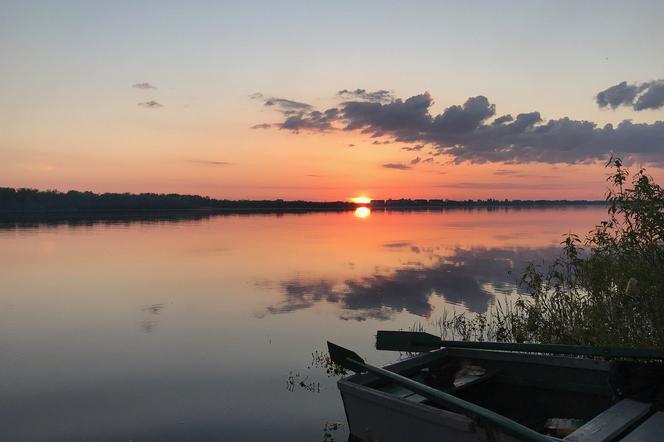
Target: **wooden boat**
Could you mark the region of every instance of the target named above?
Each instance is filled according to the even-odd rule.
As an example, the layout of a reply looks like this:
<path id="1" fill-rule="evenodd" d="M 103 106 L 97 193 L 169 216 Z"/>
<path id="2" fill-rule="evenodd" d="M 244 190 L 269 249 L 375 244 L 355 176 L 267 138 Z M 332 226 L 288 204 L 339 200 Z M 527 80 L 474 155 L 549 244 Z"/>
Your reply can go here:
<path id="1" fill-rule="evenodd" d="M 442 348 L 389 365 L 385 369 L 418 383 L 447 393 L 472 405 L 464 406 L 446 406 L 406 387 L 399 379 L 393 380 L 381 375 L 381 369 L 365 364 L 374 371 L 356 374 L 338 381 L 352 440 L 388 442 L 413 441 L 489 441 L 546 440 L 545 436 L 534 438 L 523 432 L 503 431 L 511 425 L 544 434 L 552 418 L 559 418 L 558 422 L 581 422 L 571 428 L 548 428 L 558 433 L 547 437 L 551 440 L 578 442 L 621 441 L 664 441 L 664 412 L 656 410 L 651 403 L 627 398 L 614 400 L 615 393 L 608 382 L 610 363 L 600 359 L 463 348 Z M 488 410 L 503 417 L 502 426 L 490 417 L 478 417 L 473 408 Z"/>

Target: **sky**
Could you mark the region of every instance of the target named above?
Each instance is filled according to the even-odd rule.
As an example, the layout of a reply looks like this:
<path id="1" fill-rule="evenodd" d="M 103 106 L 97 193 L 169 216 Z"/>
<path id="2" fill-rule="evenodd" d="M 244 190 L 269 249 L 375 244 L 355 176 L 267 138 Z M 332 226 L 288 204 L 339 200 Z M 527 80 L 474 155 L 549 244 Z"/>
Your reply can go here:
<path id="1" fill-rule="evenodd" d="M 301 2 L 141 1 L 0 1 L 0 186 L 104 192 L 177 192 L 236 199 L 276 198 L 339 201 L 363 194 L 375 198 L 485 198 L 602 199 L 607 189 L 605 164 L 611 153 L 624 159 L 633 171 L 642 166 L 660 182 L 664 182 L 664 4 L 660 1 L 410 2 L 370 1 Z"/>

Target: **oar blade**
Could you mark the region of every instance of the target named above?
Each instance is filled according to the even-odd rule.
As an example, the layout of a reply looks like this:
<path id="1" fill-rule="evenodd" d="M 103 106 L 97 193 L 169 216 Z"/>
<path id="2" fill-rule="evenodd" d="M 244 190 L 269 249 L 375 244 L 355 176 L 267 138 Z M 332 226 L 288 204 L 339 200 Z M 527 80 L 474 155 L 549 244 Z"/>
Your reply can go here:
<path id="1" fill-rule="evenodd" d="M 376 349 L 380 350 L 384 350 L 408 352 L 425 352 L 440 348 L 442 340 L 438 337 L 424 332 L 394 331 L 384 331 L 377 331 L 376 342 Z"/>
<path id="2" fill-rule="evenodd" d="M 356 372 L 363 371 L 362 366 L 365 362 L 359 355 L 352 351 L 328 341 L 327 343 L 328 347 L 328 351 L 332 362 L 342 367 Z"/>

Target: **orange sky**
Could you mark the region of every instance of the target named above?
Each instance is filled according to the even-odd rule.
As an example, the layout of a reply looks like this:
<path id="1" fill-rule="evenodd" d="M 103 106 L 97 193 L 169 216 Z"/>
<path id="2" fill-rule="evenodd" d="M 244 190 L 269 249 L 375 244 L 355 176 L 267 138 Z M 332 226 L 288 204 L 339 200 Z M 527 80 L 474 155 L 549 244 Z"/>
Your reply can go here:
<path id="1" fill-rule="evenodd" d="M 452 164 L 450 155 L 435 156 L 432 163 L 423 163 L 435 146 L 414 153 L 401 149 L 415 143 L 372 144 L 393 139 L 390 133 L 376 139 L 361 131 L 294 132 L 279 129 L 251 130 L 253 124 L 282 124 L 288 115 L 249 96 L 256 93 L 300 102 L 320 111 L 342 104 L 341 89 L 387 90 L 398 100 L 429 92 L 433 102 L 428 112 L 434 117 L 472 97 L 486 96 L 496 111 L 484 124 L 501 115 L 540 112 L 542 125 L 566 118 L 616 126 L 625 119 L 651 126 L 664 119 L 664 107 L 636 110 L 628 105 L 600 108 L 594 98 L 600 91 L 624 81 L 635 85 L 657 81 L 664 71 L 664 58 L 651 55 L 664 53 L 664 32 L 656 19 L 664 10 L 653 1 L 632 7 L 579 5 L 575 21 L 557 5 L 535 4 L 511 8 L 489 3 L 478 9 L 459 4 L 431 5 L 420 8 L 340 4 L 334 9 L 317 6 L 305 10 L 290 2 L 258 8 L 248 5 L 150 8 L 148 4 L 130 5 L 132 15 L 118 2 L 106 5 L 38 5 L 19 3 L 0 7 L 0 48 L 3 54 L 3 79 L 0 90 L 0 186 L 105 192 L 168 192 L 201 194 L 219 198 L 343 200 L 363 193 L 373 198 L 535 198 L 602 199 L 606 190 L 604 161 L 612 147 L 608 146 L 600 161 L 571 164 L 544 162 L 509 164 L 499 161 Z M 664 164 L 662 129 L 650 141 L 647 161 Z M 660 182 L 664 180 L 664 169 L 649 163 L 648 169 Z M 391 163 L 409 168 L 386 168 Z"/>

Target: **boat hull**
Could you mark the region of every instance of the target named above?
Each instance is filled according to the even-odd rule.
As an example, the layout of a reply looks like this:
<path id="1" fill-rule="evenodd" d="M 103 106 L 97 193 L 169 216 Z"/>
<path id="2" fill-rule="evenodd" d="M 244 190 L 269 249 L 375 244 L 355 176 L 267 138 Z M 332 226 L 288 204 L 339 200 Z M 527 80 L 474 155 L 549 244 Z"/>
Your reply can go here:
<path id="1" fill-rule="evenodd" d="M 359 374 L 339 381 L 338 385 L 342 398 L 351 435 L 358 440 L 366 441 L 395 442 L 415 440 L 424 442 L 433 441 L 496 441 L 513 441 L 517 439 L 494 428 L 476 422 L 469 416 L 433 406 L 415 395 L 404 398 L 376 387 L 381 381 L 369 374 Z M 606 400 L 607 405 L 610 399 L 602 393 L 608 366 L 602 361 L 554 356 L 514 354 L 493 351 L 446 349 L 425 354 L 385 368 L 407 376 L 411 375 L 421 367 L 429 365 L 445 358 L 454 357 L 485 366 L 498 366 L 504 373 L 506 365 L 513 364 L 516 369 L 528 369 L 533 383 L 541 381 L 546 383 L 543 396 L 555 398 L 557 393 L 569 396 L 574 388 L 568 381 L 578 377 L 583 378 L 583 385 L 590 390 L 579 397 L 581 402 L 587 397 L 589 402 Z M 602 406 L 588 403 L 588 416 L 597 412 Z M 552 381 L 551 373 L 561 374 L 560 382 Z M 563 389 L 562 393 L 554 390 L 558 385 Z M 494 388 L 481 387 L 486 391 L 493 392 Z M 474 395 L 475 391 L 458 393 Z M 520 385 L 522 391 L 528 388 Z M 549 417 L 567 417 L 554 415 Z M 500 386 L 501 378 L 497 376 Z M 506 397 L 504 401 L 513 400 Z"/>

